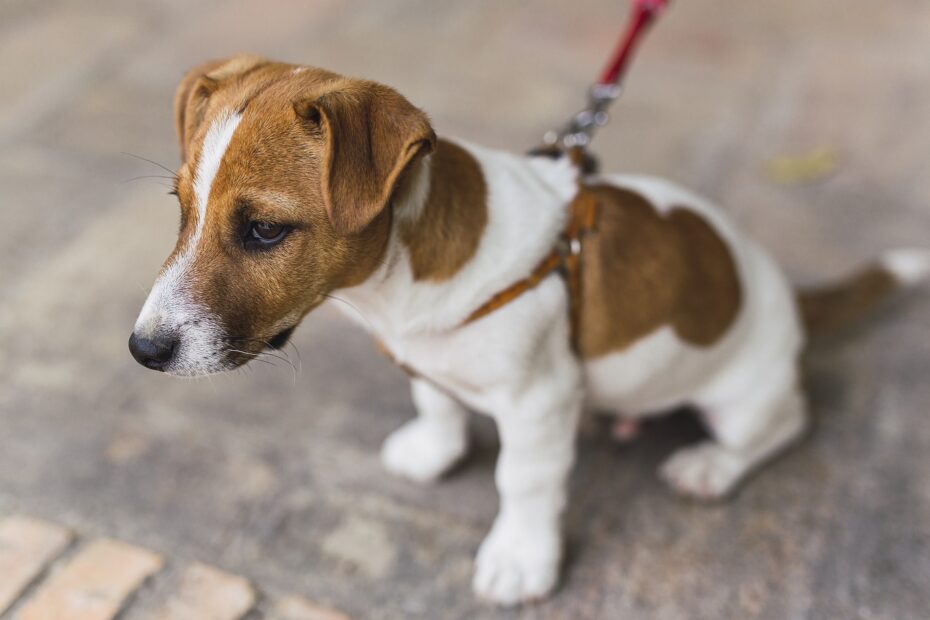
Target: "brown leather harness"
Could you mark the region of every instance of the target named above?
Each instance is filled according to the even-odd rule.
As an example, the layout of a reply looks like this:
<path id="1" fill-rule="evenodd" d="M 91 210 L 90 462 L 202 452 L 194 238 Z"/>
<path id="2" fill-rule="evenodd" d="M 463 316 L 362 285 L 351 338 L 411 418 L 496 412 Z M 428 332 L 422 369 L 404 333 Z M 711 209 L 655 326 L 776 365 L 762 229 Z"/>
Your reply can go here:
<path id="1" fill-rule="evenodd" d="M 458 327 L 465 326 L 482 318 L 501 308 L 537 286 L 552 273 L 559 272 L 565 278 L 568 295 L 570 330 L 572 347 L 577 353 L 582 292 L 581 282 L 583 238 L 596 229 L 599 206 L 598 196 L 579 181 L 579 188 L 568 208 L 568 220 L 554 247 L 537 265 L 529 275 L 497 293 L 470 314 Z M 377 339 L 378 349 L 398 365 L 408 374 L 414 377 L 422 376 L 416 370 L 398 361 L 384 343 Z"/>
<path id="2" fill-rule="evenodd" d="M 573 346 L 577 352 L 577 339 L 579 331 L 580 308 L 582 300 L 581 281 L 581 255 L 583 239 L 585 235 L 595 230 L 599 205 L 597 196 L 580 182 L 578 191 L 568 208 L 568 221 L 555 246 L 538 264 L 529 276 L 516 282 L 493 296 L 468 316 L 462 324 L 464 326 L 486 316 L 518 298 L 522 294 L 538 286 L 548 276 L 557 270 L 565 278 L 568 291 L 570 325 Z"/>

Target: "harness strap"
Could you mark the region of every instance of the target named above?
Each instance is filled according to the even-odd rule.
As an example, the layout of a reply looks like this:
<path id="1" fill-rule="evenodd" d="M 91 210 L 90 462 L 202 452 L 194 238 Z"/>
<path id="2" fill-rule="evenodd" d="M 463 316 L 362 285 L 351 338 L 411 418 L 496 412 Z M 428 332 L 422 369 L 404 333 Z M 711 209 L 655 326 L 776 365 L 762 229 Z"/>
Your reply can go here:
<path id="1" fill-rule="evenodd" d="M 572 347 L 577 352 L 582 295 L 581 280 L 582 275 L 581 254 L 583 237 L 596 229 L 599 202 L 595 194 L 580 184 L 578 192 L 569 206 L 568 221 L 557 242 L 556 247 L 541 260 L 531 274 L 496 294 L 469 315 L 459 326 L 465 326 L 494 312 L 540 284 L 543 280 L 554 272 L 559 271 L 565 279 L 568 292 L 570 331 Z M 375 338 L 376 345 L 380 352 L 397 365 L 412 378 L 423 378 L 417 370 L 398 361 L 382 340 Z"/>
<path id="2" fill-rule="evenodd" d="M 559 238 L 555 248 L 541 260 L 531 274 L 496 294 L 469 315 L 461 325 L 466 325 L 486 316 L 518 298 L 522 294 L 536 287 L 548 276 L 556 271 L 560 271 L 565 279 L 568 292 L 570 322 L 573 346 L 577 350 L 578 325 L 582 298 L 581 281 L 581 260 L 582 240 L 585 235 L 595 229 L 598 207 L 597 197 L 581 184 L 579 190 L 569 206 L 568 223 Z"/>

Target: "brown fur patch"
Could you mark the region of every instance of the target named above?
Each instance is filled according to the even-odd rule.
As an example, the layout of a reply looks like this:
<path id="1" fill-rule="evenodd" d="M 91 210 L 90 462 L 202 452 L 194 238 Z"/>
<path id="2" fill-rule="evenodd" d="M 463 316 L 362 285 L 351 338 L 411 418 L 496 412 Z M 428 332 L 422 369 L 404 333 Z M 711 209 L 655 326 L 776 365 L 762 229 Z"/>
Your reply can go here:
<path id="1" fill-rule="evenodd" d="M 415 280 L 445 281 L 455 275 L 475 254 L 488 221 L 486 184 L 479 164 L 469 153 L 457 145 L 441 140 L 429 161 L 431 167 L 429 192 L 422 212 L 415 222 L 403 222 L 400 230 L 402 242 L 407 246 Z"/>
<path id="2" fill-rule="evenodd" d="M 205 121 L 221 110 L 239 111 L 260 92 L 271 84 L 285 80 L 304 89 L 315 88 L 343 79 L 337 74 L 313 67 L 304 68 L 300 74 L 292 75 L 296 65 L 271 62 L 256 56 L 248 55 L 239 55 L 227 59 L 210 61 L 189 71 L 179 84 L 174 97 L 175 124 L 183 162 L 189 161 L 195 155 L 194 150 L 202 141 L 203 135 L 209 128 L 209 123 Z"/>
<path id="3" fill-rule="evenodd" d="M 710 225 L 695 212 L 679 207 L 663 215 L 637 193 L 610 186 L 592 186 L 601 201 L 597 231 L 585 238 L 583 249 L 582 299 L 579 346 L 582 357 L 591 358 L 619 351 L 664 325 L 671 325 L 679 337 L 693 345 L 710 346 L 723 336 L 736 318 L 741 302 L 742 292 L 735 263 L 728 247 Z"/>

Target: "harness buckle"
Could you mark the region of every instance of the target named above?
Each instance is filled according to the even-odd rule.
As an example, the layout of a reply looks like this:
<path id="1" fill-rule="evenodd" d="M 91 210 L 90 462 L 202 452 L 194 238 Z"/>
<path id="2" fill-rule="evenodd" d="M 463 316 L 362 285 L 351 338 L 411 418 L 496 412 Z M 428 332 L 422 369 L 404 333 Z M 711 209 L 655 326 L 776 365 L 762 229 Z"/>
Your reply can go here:
<path id="1" fill-rule="evenodd" d="M 570 257 L 576 257 L 580 255 L 582 250 L 582 243 L 580 237 L 578 236 L 569 237 L 563 234 L 559 236 L 555 246 L 555 249 L 559 255 L 563 260 L 561 261 L 564 266 L 564 260 Z"/>

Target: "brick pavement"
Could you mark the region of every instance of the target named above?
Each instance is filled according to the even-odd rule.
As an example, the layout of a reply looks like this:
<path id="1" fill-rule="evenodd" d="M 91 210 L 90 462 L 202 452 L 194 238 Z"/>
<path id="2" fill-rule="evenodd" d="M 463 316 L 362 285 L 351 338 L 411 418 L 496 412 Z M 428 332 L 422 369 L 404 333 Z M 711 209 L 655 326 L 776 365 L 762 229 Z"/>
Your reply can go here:
<path id="1" fill-rule="evenodd" d="M 198 562 L 182 563 L 173 570 L 166 570 L 166 559 L 157 552 L 111 539 L 100 538 L 85 540 L 62 526 L 40 520 L 14 515 L 0 521 L 0 616 L 7 612 L 13 620 L 112 620 L 117 617 L 151 620 L 239 620 L 247 617 L 257 620 L 348 620 L 348 616 L 336 610 L 320 606 L 297 595 L 273 596 L 263 595 L 246 579 Z M 145 597 L 144 590 L 155 592 Z"/>

